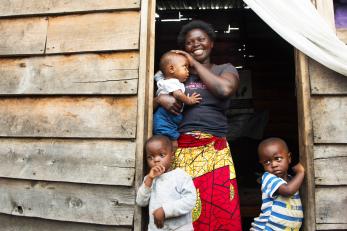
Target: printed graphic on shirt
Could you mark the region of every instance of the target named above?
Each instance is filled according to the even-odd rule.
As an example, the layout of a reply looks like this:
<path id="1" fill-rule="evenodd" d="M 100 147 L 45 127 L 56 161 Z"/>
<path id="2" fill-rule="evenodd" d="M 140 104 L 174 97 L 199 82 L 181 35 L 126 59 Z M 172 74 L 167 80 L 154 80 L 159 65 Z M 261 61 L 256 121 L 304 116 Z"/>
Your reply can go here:
<path id="1" fill-rule="evenodd" d="M 186 86 L 186 88 L 191 89 L 189 90 L 203 89 L 207 89 L 207 87 L 204 83 L 200 82 L 190 82 L 192 83 L 188 83 Z"/>

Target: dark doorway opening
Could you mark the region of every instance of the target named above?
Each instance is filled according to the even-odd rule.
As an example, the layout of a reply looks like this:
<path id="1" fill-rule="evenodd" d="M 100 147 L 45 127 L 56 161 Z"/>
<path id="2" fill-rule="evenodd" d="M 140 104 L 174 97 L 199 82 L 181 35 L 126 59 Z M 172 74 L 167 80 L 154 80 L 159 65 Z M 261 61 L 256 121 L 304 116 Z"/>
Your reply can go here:
<path id="1" fill-rule="evenodd" d="M 261 140 L 268 137 L 281 137 L 288 143 L 289 148 L 294 156 L 294 164 L 298 159 L 298 135 L 297 104 L 295 90 L 295 77 L 294 48 L 280 37 L 251 10 L 246 7 L 241 1 L 230 8 L 211 4 L 204 7 L 200 5 L 195 7 L 188 6 L 182 1 L 169 1 L 171 5 L 165 5 L 165 1 L 157 1 L 156 21 L 155 62 L 155 71 L 158 70 L 158 59 L 165 52 L 172 49 L 178 49 L 176 39 L 181 26 L 193 19 L 201 19 L 213 25 L 217 33 L 217 37 L 211 58 L 213 63 L 220 64 L 229 62 L 239 69 L 241 81 L 241 86 L 233 101 L 227 114 L 229 121 L 229 130 L 228 139 L 236 169 L 237 179 L 239 187 L 241 204 L 241 211 L 243 222 L 243 230 L 248 230 L 253 218 L 259 215 L 261 203 L 261 197 L 259 179 L 262 173 L 262 167 L 258 164 L 257 147 Z"/>

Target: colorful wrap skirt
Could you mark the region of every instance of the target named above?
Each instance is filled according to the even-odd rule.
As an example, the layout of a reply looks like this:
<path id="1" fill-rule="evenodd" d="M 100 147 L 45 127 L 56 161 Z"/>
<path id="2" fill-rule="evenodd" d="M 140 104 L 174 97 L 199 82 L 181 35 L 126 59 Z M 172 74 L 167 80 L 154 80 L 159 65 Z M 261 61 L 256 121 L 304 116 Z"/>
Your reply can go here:
<path id="1" fill-rule="evenodd" d="M 197 199 L 195 208 L 193 210 L 193 225 L 195 231 L 215 231 L 219 230 L 228 231 L 242 231 L 241 222 L 238 190 L 235 171 L 229 147 L 225 138 L 216 137 L 209 134 L 199 132 L 183 133 L 178 140 L 178 148 L 175 154 L 174 166 L 182 169 L 192 176 L 197 192 Z"/>

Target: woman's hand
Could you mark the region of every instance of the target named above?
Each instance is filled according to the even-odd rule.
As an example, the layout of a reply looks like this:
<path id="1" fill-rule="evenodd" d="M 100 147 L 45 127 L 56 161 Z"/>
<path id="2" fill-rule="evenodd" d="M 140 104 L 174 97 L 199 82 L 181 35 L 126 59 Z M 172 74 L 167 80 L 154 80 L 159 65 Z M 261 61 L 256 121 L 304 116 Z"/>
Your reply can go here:
<path id="1" fill-rule="evenodd" d="M 184 51 L 180 50 L 171 50 L 171 52 L 177 53 L 182 55 L 186 57 L 188 61 L 190 67 L 194 67 L 197 61 L 188 53 Z"/>
<path id="2" fill-rule="evenodd" d="M 220 98 L 227 98 L 234 94 L 237 90 L 239 86 L 239 79 L 238 74 L 229 72 L 223 73 L 219 76 L 211 72 L 211 68 L 212 64 L 208 62 L 208 65 L 201 63 L 193 58 L 190 54 L 184 51 L 180 50 L 171 50 L 173 52 L 184 55 L 187 59 L 191 68 L 190 69 L 190 73 L 198 74 L 198 76 L 207 87 L 210 91 L 212 93 L 216 96 Z"/>
<path id="3" fill-rule="evenodd" d="M 165 94 L 162 94 L 156 97 L 156 99 L 157 103 L 171 113 L 176 115 L 180 114 L 181 108 L 182 108 L 182 104 L 177 101 L 173 96 Z"/>

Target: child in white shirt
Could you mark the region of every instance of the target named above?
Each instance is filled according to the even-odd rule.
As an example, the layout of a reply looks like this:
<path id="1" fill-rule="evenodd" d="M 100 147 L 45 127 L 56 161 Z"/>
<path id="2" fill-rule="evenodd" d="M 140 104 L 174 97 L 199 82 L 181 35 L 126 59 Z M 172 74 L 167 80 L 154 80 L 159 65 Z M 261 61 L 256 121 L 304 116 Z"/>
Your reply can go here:
<path id="1" fill-rule="evenodd" d="M 171 141 L 167 137 L 160 135 L 155 135 L 146 142 L 145 146 L 147 162 L 150 169 L 138 191 L 136 201 L 139 206 L 147 206 L 149 203 L 149 220 L 148 231 L 167 231 L 171 230 L 184 231 L 193 231 L 192 218 L 192 211 L 196 202 L 196 190 L 193 182 L 190 176 L 180 168 L 172 169 L 171 166 L 173 159 L 173 149 Z"/>

